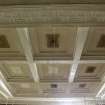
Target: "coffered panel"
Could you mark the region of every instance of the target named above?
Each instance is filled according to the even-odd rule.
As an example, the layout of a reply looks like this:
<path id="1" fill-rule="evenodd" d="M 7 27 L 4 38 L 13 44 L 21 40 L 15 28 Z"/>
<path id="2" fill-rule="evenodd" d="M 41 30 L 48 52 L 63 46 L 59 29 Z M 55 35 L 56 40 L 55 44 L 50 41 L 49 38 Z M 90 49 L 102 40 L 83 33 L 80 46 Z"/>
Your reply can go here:
<path id="1" fill-rule="evenodd" d="M 90 29 L 88 33 L 89 34 L 87 38 L 87 41 L 86 41 L 82 55 L 82 57 L 80 58 L 85 59 L 101 59 L 99 60 L 105 59 L 105 27 L 90 27 Z"/>
<path id="2" fill-rule="evenodd" d="M 11 60 L 15 59 L 16 60 L 25 59 L 24 53 L 21 45 L 20 40 L 18 37 L 16 30 L 16 28 L 0 28 L 0 60 L 2 60 L 6 59 L 7 61 L 7 59 Z"/>
<path id="3" fill-rule="evenodd" d="M 3 64 L 1 68 L 1 70 L 5 77 L 8 82 L 33 82 L 33 79 L 28 66 L 27 64 L 19 64 L 21 63 L 17 64 L 18 63 L 14 64 Z"/>
<path id="4" fill-rule="evenodd" d="M 29 29 L 31 42 L 32 42 L 33 52 L 34 60 L 35 58 L 38 59 L 52 59 L 50 60 L 57 59 L 72 59 L 73 57 L 73 53 L 75 45 L 76 34 L 76 30 L 78 30 L 74 27 L 59 27 L 55 26 L 57 27 L 51 26 L 46 26 L 44 27 L 39 27 L 31 28 Z"/>
<path id="5" fill-rule="evenodd" d="M 105 65 L 103 64 L 80 64 L 77 69 L 76 75 L 75 78 L 75 80 L 73 81 L 78 82 L 100 82 L 105 73 Z"/>
<path id="6" fill-rule="evenodd" d="M 59 82 L 67 82 L 68 80 L 68 78 L 70 70 L 70 65 L 68 64 L 51 64 L 47 63 L 49 64 L 37 64 L 38 71 L 39 77 L 41 82 L 56 82 L 54 81 Z"/>
<path id="7" fill-rule="evenodd" d="M 76 83 L 72 83 L 71 86 L 70 91 L 70 95 L 73 97 L 79 97 L 88 96 L 86 97 L 91 96 L 95 96 L 96 95 L 97 87 L 99 84 L 99 82 L 91 82 L 93 83 L 87 82 L 80 82 Z"/>
<path id="8" fill-rule="evenodd" d="M 47 97 L 64 97 L 68 95 L 68 93 L 69 85 L 66 83 L 62 83 L 54 82 L 52 83 L 41 83 L 40 86 L 40 96 Z"/>
<path id="9" fill-rule="evenodd" d="M 14 96 L 21 97 L 31 97 L 38 96 L 39 91 L 38 90 L 38 84 L 37 83 L 33 84 L 35 83 L 26 82 L 28 83 L 20 82 L 22 83 L 14 82 L 16 83 L 12 82 L 10 83 L 9 83 L 11 87 L 12 93 L 13 91 Z"/>

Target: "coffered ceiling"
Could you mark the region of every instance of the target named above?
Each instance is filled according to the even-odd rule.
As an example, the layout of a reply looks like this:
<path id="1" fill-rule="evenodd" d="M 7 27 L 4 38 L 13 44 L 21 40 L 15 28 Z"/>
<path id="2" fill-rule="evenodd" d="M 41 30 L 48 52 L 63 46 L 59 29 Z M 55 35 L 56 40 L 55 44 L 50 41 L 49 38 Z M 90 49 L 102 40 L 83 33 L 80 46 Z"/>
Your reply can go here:
<path id="1" fill-rule="evenodd" d="M 86 100 L 90 99 L 91 101 L 96 100 L 105 100 L 105 1 L 103 0 L 49 0 L 29 0 L 31 1 L 23 0 L 0 0 L 0 104 L 12 105 L 13 104 L 18 105 L 18 103 L 26 105 L 36 102 L 36 104 L 34 105 L 43 104 L 43 100 L 46 104 L 61 104 L 65 104 L 58 101 L 73 101 L 73 98 L 81 99 L 84 105 L 99 105 L 101 104 L 96 102 L 85 103 L 85 98 Z M 82 104 L 78 102 L 74 104 Z M 71 105 L 74 103 L 69 103 Z M 57 101 L 56 103 L 53 102 Z"/>
<path id="2" fill-rule="evenodd" d="M 55 26 L 50 25 L 46 26 L 41 26 L 26 28 L 0 28 L 0 58 L 1 84 L 1 91 L 8 96 L 9 99 L 13 98 L 13 99 L 21 97 L 24 98 L 61 98 L 82 97 L 94 97 L 98 96 L 99 97 L 104 95 L 104 88 L 102 89 L 104 85 L 105 65 L 105 60 L 104 62 L 105 54 L 105 27 L 81 27 L 59 26 Z M 4 87 L 5 84 L 6 90 Z"/>

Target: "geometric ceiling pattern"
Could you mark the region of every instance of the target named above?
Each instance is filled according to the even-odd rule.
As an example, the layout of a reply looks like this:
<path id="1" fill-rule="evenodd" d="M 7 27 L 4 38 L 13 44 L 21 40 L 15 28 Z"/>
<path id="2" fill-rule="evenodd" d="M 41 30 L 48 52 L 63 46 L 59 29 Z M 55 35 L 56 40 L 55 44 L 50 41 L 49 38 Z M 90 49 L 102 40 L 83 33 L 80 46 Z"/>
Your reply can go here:
<path id="1" fill-rule="evenodd" d="M 0 105 L 62 105 L 105 105 L 105 0 L 0 0 Z"/>
<path id="2" fill-rule="evenodd" d="M 76 39 L 76 32 L 77 28 L 75 27 L 54 27 L 51 26 L 47 27 L 39 27 L 31 28 L 29 29 L 31 44 L 32 42 L 33 54 L 34 59 L 53 59 L 51 60 L 56 59 L 54 60 L 62 59 L 66 60 L 67 59 L 73 59 L 74 48 Z"/>
<path id="3" fill-rule="evenodd" d="M 39 26 L 28 28 L 0 28 L 0 72 L 2 76 L 0 77 L 3 82 L 7 88 L 6 91 L 9 98 L 13 97 L 16 98 L 22 97 L 24 98 L 29 97 L 33 98 L 37 97 L 42 98 L 40 97 L 47 98 L 47 97 L 54 98 L 60 98 L 83 97 L 93 97 L 100 96 L 104 96 L 104 88 L 102 89 L 104 85 L 105 67 L 105 61 L 104 63 L 105 55 L 105 27 L 81 27 L 59 26 L 48 26 Z M 1 85 L 1 89 L 4 85 Z M 0 98 L 3 95 L 2 92 Z"/>

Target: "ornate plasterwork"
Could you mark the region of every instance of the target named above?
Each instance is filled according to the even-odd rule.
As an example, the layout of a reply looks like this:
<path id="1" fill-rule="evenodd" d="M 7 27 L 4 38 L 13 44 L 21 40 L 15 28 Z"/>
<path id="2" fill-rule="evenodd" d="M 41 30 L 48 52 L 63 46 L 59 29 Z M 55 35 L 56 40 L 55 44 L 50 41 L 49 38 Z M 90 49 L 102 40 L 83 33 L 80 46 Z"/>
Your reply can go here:
<path id="1" fill-rule="evenodd" d="M 41 5 L 50 4 L 101 4 L 105 3 L 105 1 L 103 0 L 52 0 L 54 1 L 50 0 L 29 0 L 31 1 L 25 0 L 8 0 L 10 1 L 6 0 L 0 0 L 0 5 L 31 5 L 36 4 L 34 5 L 43 4 Z"/>
<path id="2" fill-rule="evenodd" d="M 80 25 L 84 26 L 93 25 L 105 25 L 105 11 L 104 5 L 72 5 L 61 5 L 59 6 L 55 5 L 48 6 L 50 5 L 46 5 L 44 6 L 41 5 L 37 6 L 16 6 L 0 7 L 0 26 L 33 26 L 41 24 L 55 24 L 72 25 Z"/>

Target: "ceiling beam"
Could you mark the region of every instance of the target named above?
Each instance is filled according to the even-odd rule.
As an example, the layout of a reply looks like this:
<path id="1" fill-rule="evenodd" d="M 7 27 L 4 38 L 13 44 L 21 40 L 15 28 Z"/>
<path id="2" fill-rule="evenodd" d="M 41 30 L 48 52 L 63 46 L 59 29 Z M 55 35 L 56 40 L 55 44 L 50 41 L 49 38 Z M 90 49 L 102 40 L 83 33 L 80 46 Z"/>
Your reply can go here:
<path id="1" fill-rule="evenodd" d="M 46 64 L 50 62 L 50 63 L 54 63 L 57 64 L 55 63 L 60 64 L 71 64 L 75 63 L 74 60 L 36 60 L 36 62 L 40 64 L 41 63 L 42 64 Z M 80 60 L 76 62 L 78 63 L 83 64 L 87 64 L 94 63 L 92 64 L 97 63 L 105 63 L 105 60 L 90 60 L 84 59 L 86 60 Z"/>
<path id="2" fill-rule="evenodd" d="M 3 64 L 14 64 L 18 63 L 23 64 L 28 64 L 28 63 L 25 59 L 24 61 L 22 60 L 1 60 L 0 63 Z"/>
<path id="3" fill-rule="evenodd" d="M 54 105 L 57 103 L 55 102 L 66 102 L 64 103 L 69 102 L 83 102 L 82 105 L 84 103 L 85 105 L 85 102 L 92 102 L 90 101 L 95 102 L 96 105 L 96 102 L 100 102 L 101 100 L 101 103 L 105 103 L 105 100 L 103 100 L 99 98 L 90 97 L 84 98 L 85 97 L 78 98 L 80 97 L 70 98 L 47 98 L 49 97 L 45 98 L 41 98 L 35 97 L 37 98 L 23 97 L 17 97 L 15 98 L 9 98 L 8 103 L 12 103 L 16 104 L 16 103 L 20 104 L 24 103 L 24 104 L 28 103 L 26 104 L 30 104 L 34 103 L 35 105 L 35 101 L 37 105 L 38 103 L 38 105 L 42 103 L 41 102 L 43 103 L 43 101 L 46 105 L 46 103 L 50 104 L 50 102 L 53 103 L 54 101 Z"/>
<path id="4" fill-rule="evenodd" d="M 79 27 L 77 30 L 76 44 L 75 52 L 74 57 L 74 63 L 72 65 L 71 69 L 70 69 L 69 82 L 73 82 L 74 80 L 75 75 L 77 70 L 77 68 L 79 64 L 78 60 L 79 61 L 80 61 L 81 55 L 84 47 L 85 41 L 86 41 L 89 29 L 89 27 Z"/>
<path id="5" fill-rule="evenodd" d="M 29 66 L 30 68 L 30 70 L 35 81 L 36 82 L 40 81 L 39 80 L 39 77 L 36 65 L 35 61 L 33 61 L 32 48 L 30 41 L 28 29 L 26 28 L 18 28 L 16 29 L 21 42 L 22 46 L 24 50 L 25 55 Z"/>
<path id="6" fill-rule="evenodd" d="M 73 62 L 73 60 L 36 60 L 37 63 L 42 64 L 46 64 L 50 63 L 51 65 L 51 63 L 54 64 L 72 64 Z"/>
<path id="7" fill-rule="evenodd" d="M 57 64 L 55 63 L 60 64 L 73 64 L 74 62 L 74 60 L 40 60 L 42 59 L 38 60 L 32 61 L 39 64 L 46 64 L 50 63 Z M 82 60 L 76 61 L 81 64 L 85 64 L 94 63 L 92 64 L 97 63 L 105 63 L 105 60 L 92 60 L 84 59 L 86 60 Z M 29 64 L 27 60 L 22 61 L 20 60 L 16 61 L 18 60 L 10 60 L 12 61 L 8 60 L 3 60 L 1 61 L 0 62 L 2 64 L 4 63 L 9 64 L 14 64 L 18 63 L 23 64 Z"/>

